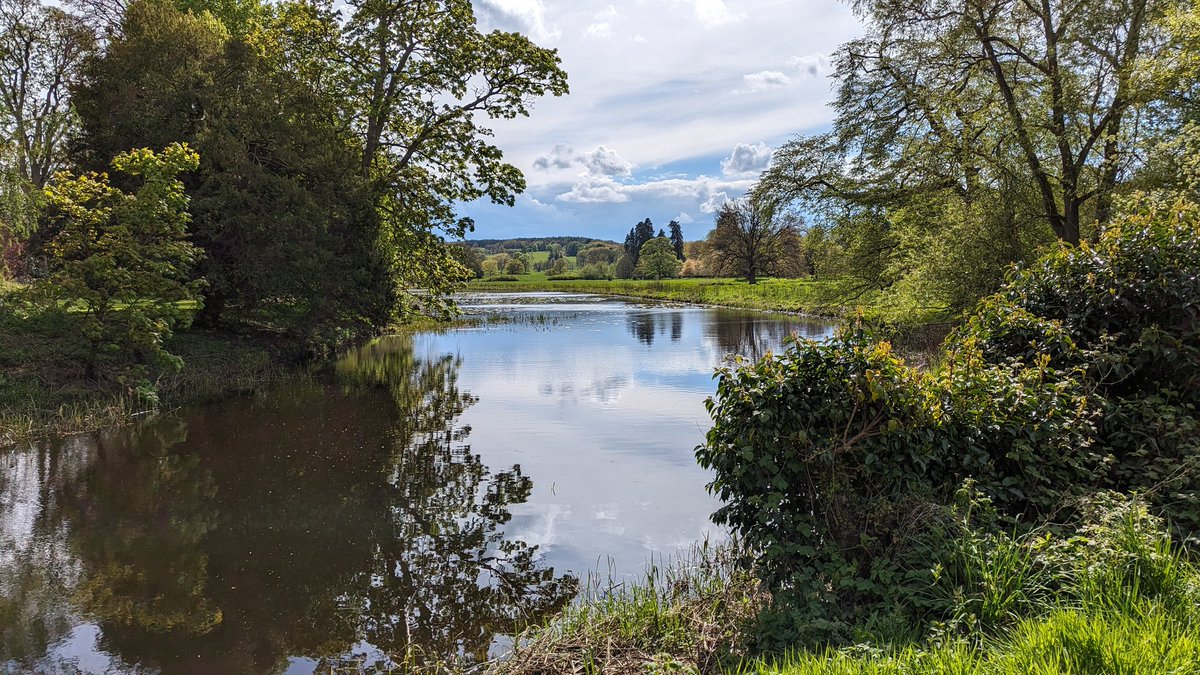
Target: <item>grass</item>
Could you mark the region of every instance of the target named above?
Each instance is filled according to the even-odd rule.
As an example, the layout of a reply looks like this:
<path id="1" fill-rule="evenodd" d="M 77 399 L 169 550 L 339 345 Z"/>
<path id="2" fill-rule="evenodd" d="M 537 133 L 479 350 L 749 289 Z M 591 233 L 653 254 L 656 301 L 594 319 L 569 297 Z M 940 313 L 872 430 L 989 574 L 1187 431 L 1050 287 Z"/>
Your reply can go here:
<path id="1" fill-rule="evenodd" d="M 543 273 L 519 275 L 516 281 L 493 281 L 486 279 L 471 282 L 468 290 L 516 292 L 543 291 L 560 291 L 661 300 L 685 303 L 803 314 L 833 318 L 852 316 L 859 311 L 869 318 L 905 323 L 926 323 L 945 318 L 941 309 L 918 306 L 912 302 L 874 292 L 854 296 L 848 293 L 845 282 L 840 280 L 781 279 L 769 278 L 752 285 L 741 280 L 722 278 L 691 278 L 660 280 L 569 280 L 549 281 Z"/>
<path id="2" fill-rule="evenodd" d="M 640 581 L 618 582 L 608 575 L 591 574 L 580 597 L 548 626 L 534 628 L 519 637 L 513 652 L 491 665 L 491 672 L 506 675 L 527 675 L 551 673 L 713 672 L 725 663 L 738 663 L 744 656 L 730 651 L 742 642 L 743 627 L 763 608 L 768 598 L 754 577 L 736 564 L 737 549 L 728 545 L 713 547 L 703 545 L 674 561 L 650 563 Z"/>
<path id="3" fill-rule="evenodd" d="M 160 376 L 155 383 L 155 397 L 149 397 L 111 383 L 94 382 L 81 377 L 79 369 L 68 366 L 71 356 L 63 352 L 59 343 L 36 324 L 17 331 L 6 325 L 0 339 L 0 447 L 31 439 L 90 431 L 127 422 L 144 414 L 188 403 L 217 400 L 237 394 L 252 392 L 297 373 L 297 368 L 283 360 L 266 339 L 200 331 L 185 331 L 172 337 L 167 349 L 185 360 L 180 372 Z"/>
<path id="4" fill-rule="evenodd" d="M 1002 637 L 978 648 L 959 642 L 927 649 L 911 647 L 892 652 L 861 647 L 815 653 L 795 653 L 776 660 L 759 660 L 737 669 L 740 675 L 887 675 L 907 673 L 970 675 L 1050 675 L 1066 674 L 1179 675 L 1200 673 L 1200 632 L 1195 620 L 1182 619 L 1159 603 L 1147 602 L 1124 612 L 1059 607 L 1043 617 L 1024 620 Z"/>
<path id="5" fill-rule="evenodd" d="M 750 655 L 753 645 L 775 628 L 755 620 L 770 602 L 749 573 L 737 567 L 735 547 L 702 548 L 671 566 L 652 566 L 639 585 L 596 585 L 551 625 L 527 632 L 509 657 L 491 665 L 491 672 L 514 675 L 541 673 L 732 673 L 736 675 L 1025 675 L 1078 674 L 1179 675 L 1200 673 L 1200 567 L 1173 543 L 1162 522 L 1150 515 L 1139 500 L 1125 500 L 1104 508 L 1102 515 L 1069 534 L 967 539 L 952 556 L 968 568 L 956 593 L 975 621 L 936 621 L 907 630 L 908 637 L 891 641 L 865 629 L 856 632 L 858 643 L 839 647 L 796 647 L 780 655 Z M 1007 607 L 990 620 L 975 599 L 1035 586 L 1041 589 L 1024 601 L 999 603 Z"/>

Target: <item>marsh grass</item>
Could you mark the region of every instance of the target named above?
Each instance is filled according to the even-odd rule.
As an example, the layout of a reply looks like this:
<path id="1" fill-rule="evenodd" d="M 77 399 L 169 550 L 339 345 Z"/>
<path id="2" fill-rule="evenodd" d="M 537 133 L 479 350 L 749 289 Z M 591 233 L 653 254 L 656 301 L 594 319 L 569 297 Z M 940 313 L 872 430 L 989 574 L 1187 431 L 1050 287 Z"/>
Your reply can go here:
<path id="1" fill-rule="evenodd" d="M 534 628 L 519 637 L 512 652 L 492 665 L 491 672 L 513 675 L 579 673 L 714 672 L 745 657 L 737 652 L 743 632 L 769 599 L 752 575 L 738 566 L 736 548 L 730 545 L 712 546 L 706 544 L 677 559 L 651 561 L 640 579 L 618 580 L 611 574 L 590 573 L 580 597 L 548 626 Z"/>

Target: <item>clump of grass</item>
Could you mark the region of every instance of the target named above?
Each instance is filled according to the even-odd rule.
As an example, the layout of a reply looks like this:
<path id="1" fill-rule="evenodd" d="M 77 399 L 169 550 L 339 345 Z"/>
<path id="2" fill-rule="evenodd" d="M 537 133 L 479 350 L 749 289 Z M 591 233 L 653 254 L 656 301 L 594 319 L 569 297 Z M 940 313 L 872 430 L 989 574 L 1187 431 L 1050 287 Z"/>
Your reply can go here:
<path id="1" fill-rule="evenodd" d="M 548 626 L 532 629 L 518 638 L 516 648 L 502 660 L 492 665 L 492 672 L 514 675 L 581 673 L 713 672 L 724 663 L 744 657 L 738 651 L 744 629 L 769 599 L 754 576 L 738 565 L 736 548 L 729 545 L 713 547 L 705 544 L 676 560 L 652 562 L 638 582 L 615 582 L 610 576 L 590 575 L 581 596 Z"/>

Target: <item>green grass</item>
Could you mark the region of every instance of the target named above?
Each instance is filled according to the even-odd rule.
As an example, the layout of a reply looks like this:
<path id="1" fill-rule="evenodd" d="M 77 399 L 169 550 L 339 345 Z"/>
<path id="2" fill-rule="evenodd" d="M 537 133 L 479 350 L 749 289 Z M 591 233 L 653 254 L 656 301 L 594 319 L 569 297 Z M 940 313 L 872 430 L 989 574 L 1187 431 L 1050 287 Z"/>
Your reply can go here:
<path id="1" fill-rule="evenodd" d="M 849 294 L 845 282 L 840 280 L 779 279 L 769 278 L 752 285 L 741 280 L 724 278 L 689 278 L 662 280 L 570 280 L 548 281 L 543 273 L 519 275 L 517 281 L 497 282 L 484 279 L 470 282 L 468 290 L 517 292 L 556 291 L 587 293 L 770 311 L 799 313 L 835 318 L 852 316 L 860 311 L 868 318 L 906 324 L 928 323 L 946 318 L 941 308 L 921 307 L 910 301 L 873 292 L 862 294 Z"/>
<path id="2" fill-rule="evenodd" d="M 817 282 L 806 280 L 768 279 L 754 285 L 732 279 L 677 279 L 656 281 L 646 280 L 573 280 L 547 281 L 544 274 L 520 275 L 517 282 L 491 282 L 484 280 L 472 282 L 468 288 L 473 290 L 538 291 L 552 290 L 643 298 L 692 303 L 780 311 L 804 312 L 831 316 L 844 314 L 848 306 L 838 301 L 839 286 L 834 282 Z"/>
<path id="3" fill-rule="evenodd" d="M 884 675 L 908 673 L 970 675 L 1049 675 L 1069 674 L 1176 675 L 1200 673 L 1200 633 L 1195 619 L 1183 619 L 1158 603 L 1143 603 L 1124 612 L 1059 607 L 1043 617 L 1024 620 L 1003 636 L 978 649 L 960 641 L 930 649 L 909 647 L 893 652 L 862 647 L 816 653 L 796 653 L 777 660 L 761 660 L 740 667 L 736 672 L 745 675 Z"/>
<path id="4" fill-rule="evenodd" d="M 548 626 L 534 628 L 519 637 L 515 651 L 492 664 L 491 672 L 507 675 L 531 675 L 537 673 L 592 673 L 713 672 L 726 662 L 738 662 L 742 657 L 728 650 L 742 641 L 741 631 L 768 600 L 754 577 L 736 564 L 737 550 L 729 545 L 714 547 L 701 544 L 689 554 L 668 563 L 651 561 L 641 579 L 619 583 L 610 574 L 590 574 L 581 596 Z"/>

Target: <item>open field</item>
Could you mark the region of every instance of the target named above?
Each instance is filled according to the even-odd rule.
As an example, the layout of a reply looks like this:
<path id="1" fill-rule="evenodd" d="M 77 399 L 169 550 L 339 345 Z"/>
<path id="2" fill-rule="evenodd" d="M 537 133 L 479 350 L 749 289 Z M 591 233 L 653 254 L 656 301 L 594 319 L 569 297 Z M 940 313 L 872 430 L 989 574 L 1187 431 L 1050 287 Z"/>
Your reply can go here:
<path id="1" fill-rule="evenodd" d="M 865 316 L 897 323 L 918 324 L 946 319 L 940 308 L 902 304 L 879 293 L 851 294 L 842 280 L 778 279 L 764 279 L 752 285 L 741 280 L 725 278 L 690 278 L 659 280 L 547 280 L 543 273 L 519 275 L 516 281 L 475 280 L 468 285 L 469 290 L 518 292 L 557 291 L 598 294 L 770 311 L 791 312 L 830 318 L 842 318 L 850 316 L 861 310 Z"/>

